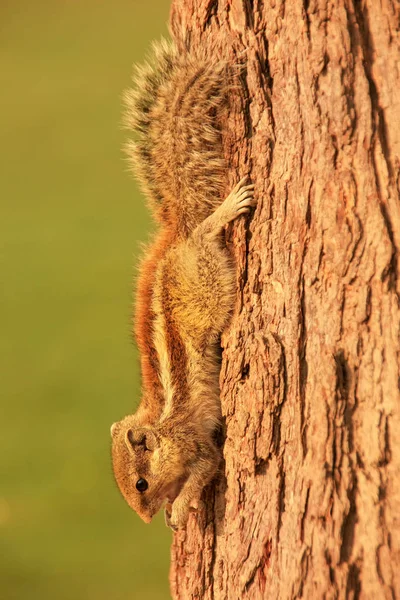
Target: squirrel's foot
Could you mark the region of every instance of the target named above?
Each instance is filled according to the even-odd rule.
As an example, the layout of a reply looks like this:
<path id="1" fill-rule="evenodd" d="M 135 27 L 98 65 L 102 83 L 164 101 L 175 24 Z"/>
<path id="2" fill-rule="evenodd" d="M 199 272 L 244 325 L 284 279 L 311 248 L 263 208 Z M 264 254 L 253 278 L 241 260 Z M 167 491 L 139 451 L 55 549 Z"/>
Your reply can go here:
<path id="1" fill-rule="evenodd" d="M 242 214 L 248 213 L 251 209 L 251 207 L 255 206 L 257 202 L 254 197 L 254 184 L 245 185 L 249 180 L 248 176 L 242 178 L 220 207 L 224 219 L 226 224 L 233 220 Z"/>
<path id="2" fill-rule="evenodd" d="M 250 180 L 247 176 L 241 179 L 229 195 L 219 207 L 198 227 L 198 231 L 204 235 L 213 237 L 219 235 L 222 231 L 225 225 L 241 215 L 249 213 L 251 208 L 255 206 L 257 202 L 254 197 L 254 184 L 245 184 Z"/>
<path id="3" fill-rule="evenodd" d="M 177 530 L 185 527 L 187 523 L 190 512 L 197 512 L 198 506 L 198 500 L 196 499 L 191 502 L 188 502 L 184 499 L 179 500 L 179 496 L 173 503 L 172 506 L 169 502 L 165 507 L 164 512 L 165 521 L 166 525 L 176 532 Z"/>
<path id="4" fill-rule="evenodd" d="M 172 529 L 175 532 L 181 529 L 185 528 L 189 515 L 190 510 L 189 507 L 181 506 L 175 507 L 175 502 L 170 512 L 166 506 L 164 513 L 166 525 Z"/>

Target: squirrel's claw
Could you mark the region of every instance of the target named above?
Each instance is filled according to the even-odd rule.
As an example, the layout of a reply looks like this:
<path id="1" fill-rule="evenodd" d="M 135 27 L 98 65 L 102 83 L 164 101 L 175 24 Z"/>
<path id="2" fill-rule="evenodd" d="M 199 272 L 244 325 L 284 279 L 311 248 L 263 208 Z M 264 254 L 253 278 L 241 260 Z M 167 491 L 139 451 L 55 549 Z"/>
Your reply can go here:
<path id="1" fill-rule="evenodd" d="M 166 526 L 170 528 L 175 532 L 179 529 L 171 522 L 171 512 L 172 506 L 169 502 L 165 507 L 164 510 L 164 514 L 165 522 Z"/>

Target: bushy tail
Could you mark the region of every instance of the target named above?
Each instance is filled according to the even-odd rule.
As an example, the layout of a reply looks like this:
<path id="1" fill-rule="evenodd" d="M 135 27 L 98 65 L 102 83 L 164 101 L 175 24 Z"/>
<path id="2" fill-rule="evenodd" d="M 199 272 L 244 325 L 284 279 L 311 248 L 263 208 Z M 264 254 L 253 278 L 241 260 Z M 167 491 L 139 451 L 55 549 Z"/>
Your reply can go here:
<path id="1" fill-rule="evenodd" d="M 186 235 L 214 210 L 220 202 L 224 178 L 224 164 L 222 152 L 221 137 L 216 118 L 226 99 L 227 91 L 226 63 L 214 62 L 190 53 L 179 54 L 173 44 L 163 41 L 154 44 L 150 62 L 135 68 L 134 77 L 134 89 L 128 90 L 125 95 L 127 125 L 137 133 L 137 139 L 127 144 L 128 157 L 158 219 L 174 225 L 182 235 Z"/>

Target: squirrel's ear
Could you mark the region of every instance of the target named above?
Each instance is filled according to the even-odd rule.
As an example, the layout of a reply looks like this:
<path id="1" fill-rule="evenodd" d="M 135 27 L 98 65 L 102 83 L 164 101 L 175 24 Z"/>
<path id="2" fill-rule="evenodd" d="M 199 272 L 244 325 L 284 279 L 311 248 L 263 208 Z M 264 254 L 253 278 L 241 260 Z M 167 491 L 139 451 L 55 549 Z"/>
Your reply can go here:
<path id="1" fill-rule="evenodd" d="M 157 439 L 155 435 L 151 430 L 144 428 L 134 428 L 127 430 L 125 440 L 128 447 L 134 450 L 138 450 L 141 446 L 144 450 L 153 451 L 158 445 Z"/>
<path id="2" fill-rule="evenodd" d="M 117 423 L 113 423 L 111 426 L 110 430 L 111 436 L 111 437 L 115 437 L 114 436 L 116 432 L 117 427 Z"/>

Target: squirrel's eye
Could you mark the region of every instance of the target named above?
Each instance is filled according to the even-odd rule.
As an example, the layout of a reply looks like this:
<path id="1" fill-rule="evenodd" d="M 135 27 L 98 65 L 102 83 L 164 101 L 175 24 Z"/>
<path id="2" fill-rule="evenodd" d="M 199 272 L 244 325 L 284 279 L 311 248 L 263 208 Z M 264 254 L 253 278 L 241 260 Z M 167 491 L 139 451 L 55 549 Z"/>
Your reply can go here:
<path id="1" fill-rule="evenodd" d="M 148 488 L 148 483 L 145 479 L 141 478 L 136 482 L 136 489 L 141 493 L 147 490 Z"/>

